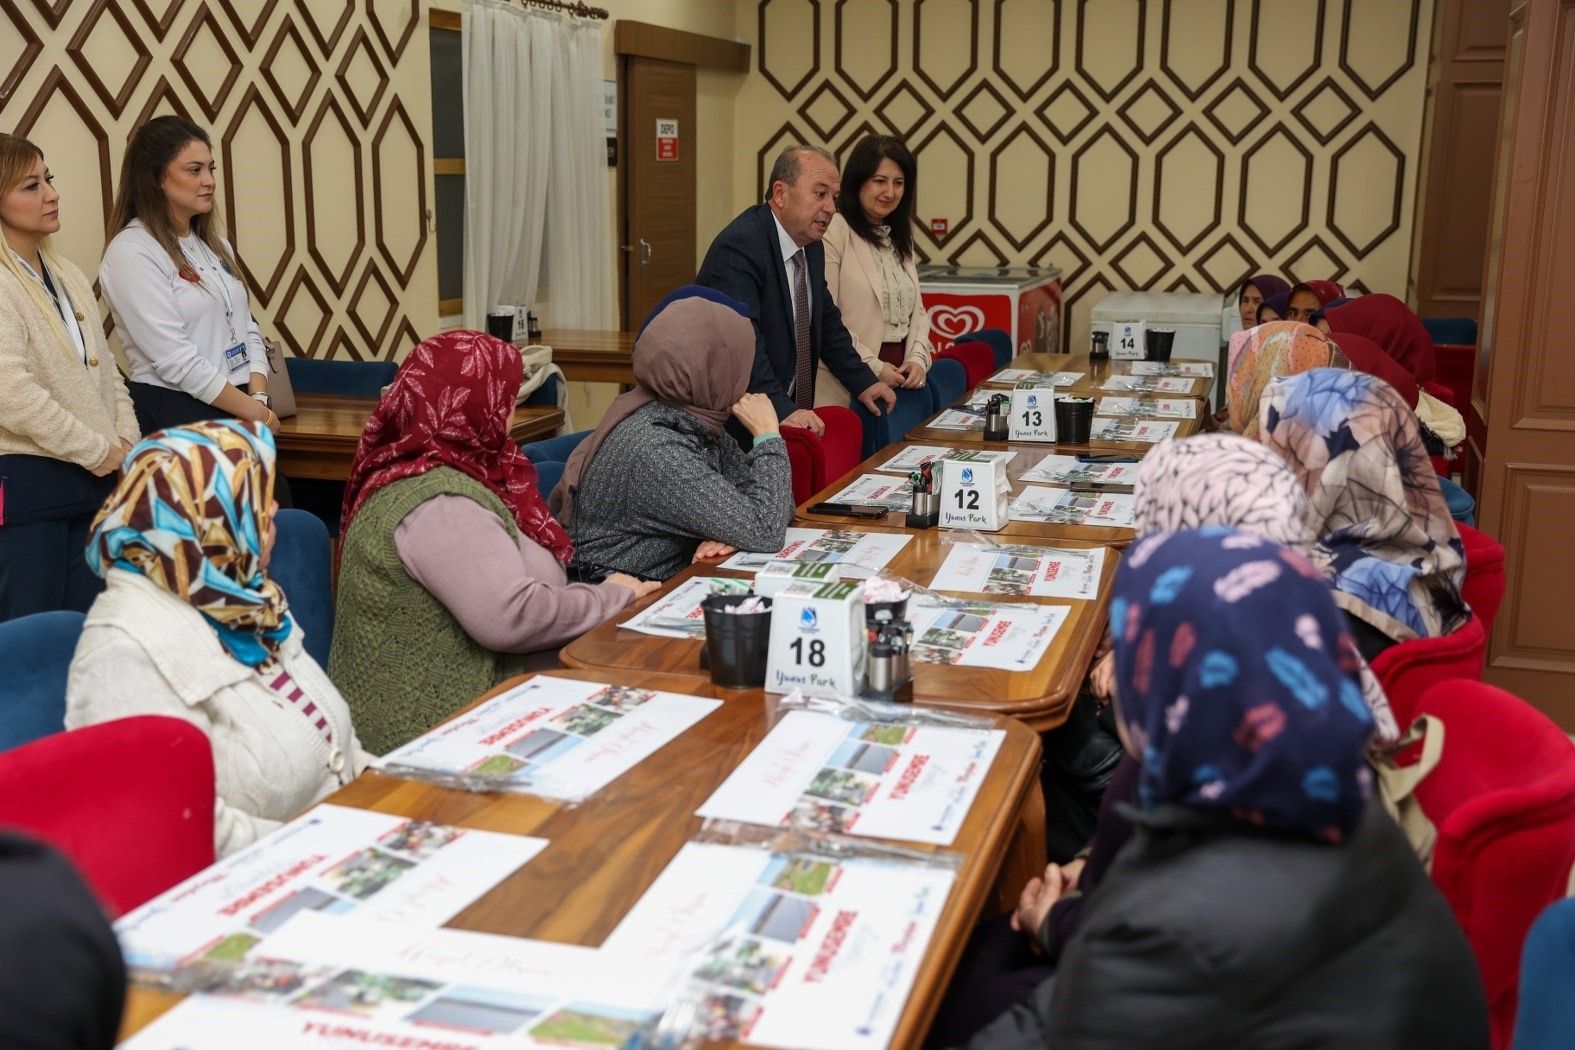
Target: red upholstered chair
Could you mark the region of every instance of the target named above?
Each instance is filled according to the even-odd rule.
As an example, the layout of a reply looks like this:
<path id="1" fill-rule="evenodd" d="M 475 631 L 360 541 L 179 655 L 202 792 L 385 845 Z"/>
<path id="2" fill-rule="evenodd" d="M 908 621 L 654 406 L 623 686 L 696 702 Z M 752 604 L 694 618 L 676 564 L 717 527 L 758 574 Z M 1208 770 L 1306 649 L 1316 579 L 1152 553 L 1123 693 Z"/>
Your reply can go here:
<path id="1" fill-rule="evenodd" d="M 1522 947 L 1533 921 L 1544 908 L 1565 895 L 1575 855 L 1575 746 L 1549 717 L 1509 693 L 1479 682 L 1451 682 L 1433 686 L 1420 698 L 1416 713 L 1439 716 L 1446 728 L 1441 763 L 1419 784 L 1415 796 L 1438 831 L 1431 874 L 1471 942 L 1484 978 L 1492 1022 L 1492 1047 L 1505 1050 L 1510 1046 L 1515 1015 Z"/>
<path id="2" fill-rule="evenodd" d="M 1369 663 L 1385 691 L 1402 729 L 1414 719 L 1417 702 L 1428 688 L 1438 683 L 1457 679 L 1480 680 L 1485 658 L 1486 636 L 1483 618 L 1473 615 L 1466 625 L 1452 634 L 1398 643 L 1380 653 Z"/>
<path id="3" fill-rule="evenodd" d="M 934 355 L 937 358 L 947 358 L 956 360 L 963 365 L 969 388 L 974 387 L 985 381 L 996 371 L 994 353 L 986 343 L 975 342 L 956 344 Z"/>
<path id="4" fill-rule="evenodd" d="M 1466 564 L 1462 593 L 1474 614 L 1482 620 L 1485 634 L 1490 634 L 1505 593 L 1506 577 L 1504 566 L 1505 550 L 1495 539 L 1474 528 L 1457 522 L 1457 527 L 1463 542 Z"/>
<path id="5" fill-rule="evenodd" d="M 801 505 L 812 495 L 824 486 L 824 464 L 819 439 L 807 429 L 795 427 L 787 427 L 780 430 L 790 463 L 792 496 L 795 506 Z"/>
<path id="6" fill-rule="evenodd" d="M 214 862 L 215 777 L 210 742 L 200 729 L 178 718 L 137 716 L 58 733 L 0 754 L 0 826 L 23 829 L 69 856 L 109 912 L 119 916 Z"/>
<path id="7" fill-rule="evenodd" d="M 795 505 L 801 504 L 828 484 L 849 471 L 860 462 L 864 427 L 852 409 L 828 405 L 814 410 L 824 424 L 824 433 L 818 437 L 804 428 L 792 427 L 783 428 L 782 433 L 792 472 L 792 492 Z"/>

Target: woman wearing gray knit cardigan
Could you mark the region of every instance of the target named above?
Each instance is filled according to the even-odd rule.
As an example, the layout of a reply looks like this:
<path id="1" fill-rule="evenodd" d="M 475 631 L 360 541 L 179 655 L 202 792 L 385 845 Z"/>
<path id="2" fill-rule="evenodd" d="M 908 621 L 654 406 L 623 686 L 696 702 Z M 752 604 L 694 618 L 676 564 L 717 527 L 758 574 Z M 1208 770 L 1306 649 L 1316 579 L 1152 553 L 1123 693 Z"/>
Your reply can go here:
<path id="1" fill-rule="evenodd" d="M 140 436 L 127 388 L 106 345 L 90 283 L 78 268 L 51 252 L 46 238 L 60 229 L 60 201 L 40 150 L 25 139 L 0 133 L 0 319 L 0 621 L 38 612 L 67 609 L 85 612 L 102 587 L 84 557 L 89 523 L 114 484 L 123 457 Z"/>
<path id="2" fill-rule="evenodd" d="M 743 550 L 769 553 L 781 549 L 793 510 L 790 468 L 773 407 L 765 396 L 746 393 L 754 357 L 755 333 L 743 306 L 712 290 L 693 287 L 679 290 L 647 324 L 635 343 L 632 360 L 637 386 L 614 401 L 593 435 L 576 449 L 553 496 L 554 509 L 576 545 L 575 568 L 580 579 L 598 579 L 615 571 L 647 579 L 669 579 L 696 559 Z M 753 445 L 747 453 L 721 428 L 733 416 L 752 434 Z"/>

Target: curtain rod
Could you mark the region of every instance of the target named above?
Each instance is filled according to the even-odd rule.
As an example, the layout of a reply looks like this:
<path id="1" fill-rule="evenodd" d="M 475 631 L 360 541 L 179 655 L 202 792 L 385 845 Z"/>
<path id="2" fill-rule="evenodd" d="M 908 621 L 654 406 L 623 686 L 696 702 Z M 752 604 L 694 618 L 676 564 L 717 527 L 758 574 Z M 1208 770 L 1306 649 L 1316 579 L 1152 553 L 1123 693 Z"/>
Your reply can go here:
<path id="1" fill-rule="evenodd" d="M 582 2 L 562 2 L 562 0 L 521 0 L 522 6 L 538 7 L 555 10 L 559 10 L 575 16 L 600 20 L 607 20 L 610 16 L 606 9 L 591 7 Z"/>

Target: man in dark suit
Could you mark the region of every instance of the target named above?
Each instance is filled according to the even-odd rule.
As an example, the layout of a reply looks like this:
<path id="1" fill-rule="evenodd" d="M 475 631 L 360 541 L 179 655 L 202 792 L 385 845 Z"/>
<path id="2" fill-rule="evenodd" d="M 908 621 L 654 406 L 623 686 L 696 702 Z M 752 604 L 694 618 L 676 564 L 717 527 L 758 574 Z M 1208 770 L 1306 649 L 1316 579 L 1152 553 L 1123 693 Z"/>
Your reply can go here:
<path id="1" fill-rule="evenodd" d="M 748 208 L 715 237 L 695 281 L 746 303 L 756 331 L 756 355 L 748 391 L 769 395 L 782 425 L 806 427 L 819 435 L 824 426 L 813 412 L 815 370 L 821 359 L 857 400 L 876 416 L 895 403 L 895 393 L 860 360 L 825 282 L 823 236 L 835 210 L 840 181 L 836 163 L 823 149 L 794 145 L 777 156 L 765 202 Z"/>

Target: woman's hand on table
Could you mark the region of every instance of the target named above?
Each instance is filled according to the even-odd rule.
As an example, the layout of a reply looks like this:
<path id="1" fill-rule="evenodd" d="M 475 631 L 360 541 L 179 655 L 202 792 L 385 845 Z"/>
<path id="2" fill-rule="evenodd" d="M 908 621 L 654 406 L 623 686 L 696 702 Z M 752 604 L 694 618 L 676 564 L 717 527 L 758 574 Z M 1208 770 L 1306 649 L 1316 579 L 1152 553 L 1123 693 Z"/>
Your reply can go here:
<path id="1" fill-rule="evenodd" d="M 659 581 L 641 581 L 632 576 L 621 573 L 612 573 L 603 580 L 604 584 L 623 587 L 632 591 L 636 600 L 659 589 L 661 585 Z"/>
<path id="2" fill-rule="evenodd" d="M 713 540 L 704 540 L 698 545 L 691 563 L 728 557 L 734 554 L 739 550 L 736 546 Z"/>
<path id="3" fill-rule="evenodd" d="M 909 389 L 916 389 L 925 386 L 927 372 L 925 366 L 917 361 L 907 361 L 896 370 L 900 376 L 899 382 L 902 387 Z M 888 385 L 899 385 L 888 381 Z"/>
<path id="4" fill-rule="evenodd" d="M 731 407 L 731 412 L 754 437 L 779 432 L 779 425 L 775 409 L 768 396 L 757 393 L 746 393 Z"/>

